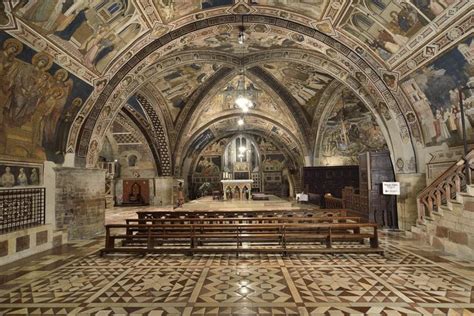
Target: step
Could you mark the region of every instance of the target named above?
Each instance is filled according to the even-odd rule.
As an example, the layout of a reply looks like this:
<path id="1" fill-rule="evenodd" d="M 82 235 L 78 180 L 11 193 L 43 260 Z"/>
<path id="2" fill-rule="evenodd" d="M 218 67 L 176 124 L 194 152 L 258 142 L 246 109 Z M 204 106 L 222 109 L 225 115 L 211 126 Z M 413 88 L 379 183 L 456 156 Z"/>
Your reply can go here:
<path id="1" fill-rule="evenodd" d="M 461 211 L 463 208 L 463 203 L 459 202 L 456 200 L 451 199 L 447 201 L 447 207 L 452 211 Z"/>
<path id="2" fill-rule="evenodd" d="M 411 232 L 419 234 L 425 234 L 426 232 L 426 227 L 423 226 L 425 225 L 420 224 L 416 226 L 412 226 L 411 228 Z"/>
<path id="3" fill-rule="evenodd" d="M 458 192 L 456 195 L 456 200 L 461 203 L 470 202 L 474 202 L 474 196 L 466 192 Z"/>
<path id="4" fill-rule="evenodd" d="M 474 196 L 474 185 L 468 185 L 467 188 L 467 193 L 473 196 Z"/>

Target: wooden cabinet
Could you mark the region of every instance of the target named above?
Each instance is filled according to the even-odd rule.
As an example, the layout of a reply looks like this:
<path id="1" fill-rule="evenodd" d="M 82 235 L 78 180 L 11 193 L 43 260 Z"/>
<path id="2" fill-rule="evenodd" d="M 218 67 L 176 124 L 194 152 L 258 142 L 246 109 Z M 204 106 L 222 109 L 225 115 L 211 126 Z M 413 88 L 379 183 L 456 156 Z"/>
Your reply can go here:
<path id="1" fill-rule="evenodd" d="M 303 173 L 304 189 L 306 193 L 315 193 L 321 196 L 321 203 L 324 207 L 323 195 L 330 192 L 333 196 L 341 198 L 342 196 L 342 189 L 348 186 L 355 187 L 359 186 L 359 166 L 327 166 L 325 167 L 304 167 Z"/>
<path id="2" fill-rule="evenodd" d="M 397 224 L 396 201 L 396 196 L 382 195 L 382 182 L 391 182 L 395 180 L 391 159 L 388 151 L 382 152 L 370 152 L 364 153 L 359 156 L 359 175 L 360 183 L 359 187 L 360 201 L 360 211 L 367 210 L 369 220 L 377 223 L 381 226 L 395 228 L 399 225 Z"/>

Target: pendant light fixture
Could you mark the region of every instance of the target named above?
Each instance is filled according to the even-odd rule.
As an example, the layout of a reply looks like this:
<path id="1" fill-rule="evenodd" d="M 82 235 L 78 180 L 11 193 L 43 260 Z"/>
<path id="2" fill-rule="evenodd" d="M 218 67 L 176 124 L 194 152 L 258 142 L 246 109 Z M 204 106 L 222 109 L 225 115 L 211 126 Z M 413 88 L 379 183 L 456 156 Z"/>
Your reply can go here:
<path id="1" fill-rule="evenodd" d="M 243 47 L 246 38 L 245 33 L 245 29 L 243 23 L 243 18 L 242 23 L 240 27 L 239 26 L 238 43 L 242 45 L 241 74 L 242 76 L 241 81 L 239 81 L 237 92 L 237 97 L 235 101 L 236 106 L 241 109 L 243 113 L 248 113 L 249 109 L 253 107 L 253 102 L 247 97 L 246 81 L 245 68 L 244 64 L 245 50 Z"/>

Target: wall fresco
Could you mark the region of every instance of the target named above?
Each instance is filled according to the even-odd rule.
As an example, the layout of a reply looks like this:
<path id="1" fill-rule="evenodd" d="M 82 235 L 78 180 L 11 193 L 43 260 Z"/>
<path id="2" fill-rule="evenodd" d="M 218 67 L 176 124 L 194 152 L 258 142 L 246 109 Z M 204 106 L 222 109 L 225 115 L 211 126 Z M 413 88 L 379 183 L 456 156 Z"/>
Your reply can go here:
<path id="1" fill-rule="evenodd" d="M 93 90 L 90 86 L 54 63 L 52 57 L 45 53 L 35 51 L 3 32 L 0 32 L 0 44 L 2 48 L 0 54 L 0 110 L 0 155 L 19 159 L 50 160 L 60 161 L 63 157 L 63 147 L 66 141 L 67 132 L 72 119 Z"/>
<path id="2" fill-rule="evenodd" d="M 345 89 L 332 111 L 330 113 L 322 130 L 322 141 L 320 151 L 320 165 L 351 165 L 358 164 L 358 154 L 368 151 L 378 151 L 387 149 L 386 142 L 380 128 L 377 124 L 374 117 L 371 113 L 359 99 L 350 92 Z"/>
<path id="3" fill-rule="evenodd" d="M 474 87 L 474 60 L 473 56 L 474 44 L 473 36 L 463 41 L 428 65 L 410 75 L 401 85 L 403 90 L 409 97 L 421 121 L 425 142 L 429 145 L 437 145 L 445 142 L 451 146 L 461 145 L 462 141 L 461 115 L 459 105 L 459 88 L 467 86 Z M 474 91 L 465 91 L 465 112 L 466 134 L 470 142 L 474 142 Z"/>

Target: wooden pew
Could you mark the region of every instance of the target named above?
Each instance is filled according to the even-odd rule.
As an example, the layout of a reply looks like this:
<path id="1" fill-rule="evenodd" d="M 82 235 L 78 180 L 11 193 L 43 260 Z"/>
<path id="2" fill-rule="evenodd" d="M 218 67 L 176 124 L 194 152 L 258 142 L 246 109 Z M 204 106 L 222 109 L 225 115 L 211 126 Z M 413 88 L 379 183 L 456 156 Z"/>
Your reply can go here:
<path id="1" fill-rule="evenodd" d="M 383 250 L 379 248 L 377 230 L 377 225 L 369 223 L 259 223 L 223 224 L 219 223 L 203 224 L 190 224 L 175 223 L 171 224 L 114 224 L 106 225 L 106 234 L 105 247 L 101 250 L 101 254 L 116 252 L 133 253 L 183 253 L 191 255 L 195 253 L 240 253 L 244 252 L 261 253 L 280 253 L 285 255 L 291 253 L 376 253 L 383 254 Z M 333 247 L 333 242 L 352 240 L 359 241 L 364 238 L 368 238 L 370 242 L 370 247 L 361 248 Z M 117 246 L 116 240 L 125 240 L 127 246 Z M 321 240 L 325 243 L 326 248 L 314 248 Z M 216 243 L 220 246 L 211 248 L 202 245 Z M 111 233 L 115 229 L 125 230 L 125 233 Z M 369 229 L 371 232 L 361 232 L 361 228 L 365 230 Z M 242 247 L 244 242 L 248 243 L 247 247 Z M 130 234 L 126 231 L 140 232 Z M 268 247 L 269 242 L 274 244 Z"/>
<path id="2" fill-rule="evenodd" d="M 338 217 L 332 216 L 334 217 L 242 217 L 230 218 L 226 217 L 210 218 L 163 218 L 141 219 L 126 219 L 126 224 L 214 224 L 212 223 L 221 224 L 231 224 L 235 225 L 246 224 L 264 224 L 287 223 L 360 223 L 362 218 L 353 216 Z M 126 231 L 128 235 L 139 233 L 144 233 L 147 231 L 143 228 L 137 228 L 133 226 L 129 226 Z M 128 243 L 128 241 L 124 241 L 124 245 Z M 360 232 L 357 228 L 356 233 Z M 363 243 L 363 239 L 361 239 L 361 243 Z"/>
<path id="3" fill-rule="evenodd" d="M 141 210 L 136 212 L 139 219 L 164 218 L 183 217 L 181 218 L 218 217 L 271 217 L 269 216 L 278 217 L 276 216 L 285 217 L 296 217 L 300 216 L 309 217 L 316 217 L 321 216 L 325 217 L 332 216 L 347 216 L 349 211 L 345 209 L 302 209 L 300 210 L 205 210 L 171 210 L 167 211 L 161 210 Z"/>

